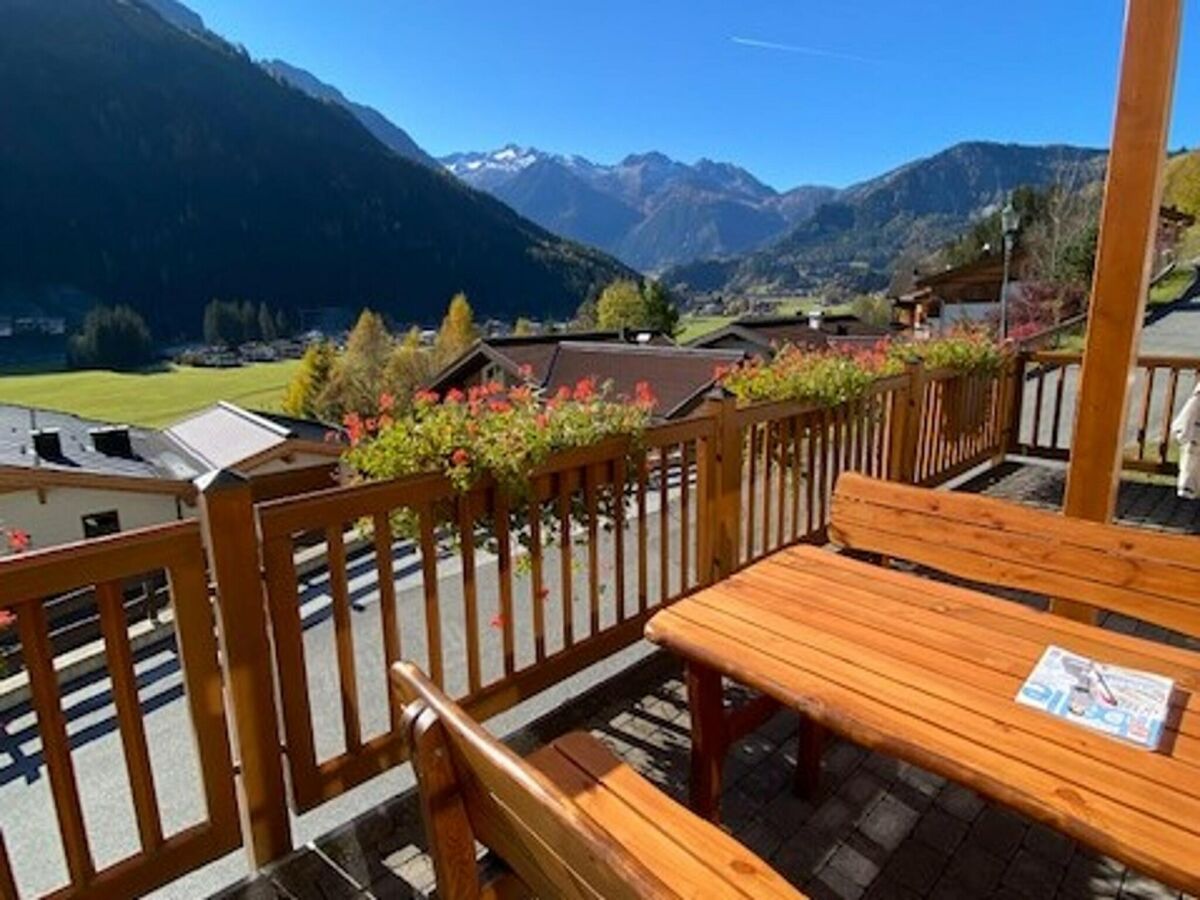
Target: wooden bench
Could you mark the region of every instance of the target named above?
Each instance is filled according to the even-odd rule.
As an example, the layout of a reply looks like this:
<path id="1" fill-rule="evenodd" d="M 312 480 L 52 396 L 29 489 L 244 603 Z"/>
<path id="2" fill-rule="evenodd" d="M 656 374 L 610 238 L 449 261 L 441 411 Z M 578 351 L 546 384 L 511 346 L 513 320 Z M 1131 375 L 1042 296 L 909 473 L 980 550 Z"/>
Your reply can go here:
<path id="1" fill-rule="evenodd" d="M 693 807 L 712 816 L 720 793 L 720 759 L 738 735 L 735 714 L 723 708 L 720 678 L 729 677 L 803 713 L 808 744 L 825 729 L 970 786 L 1160 880 L 1196 894 L 1200 885 L 1200 653 L 1096 627 L 963 587 L 811 546 L 796 546 L 780 551 L 658 613 L 648 624 L 647 635 L 687 659 L 693 752 Z M 920 563 L 954 576 L 1098 606 L 1177 631 L 1200 634 L 1200 539 L 1076 521 L 988 498 L 907 487 L 847 474 L 836 485 L 829 534 L 842 548 Z M 1017 690 L 1049 643 L 1113 663 L 1161 673 L 1177 680 L 1171 719 L 1160 751 L 1146 752 L 1015 703 Z"/>
<path id="2" fill-rule="evenodd" d="M 665 796 L 589 735 L 573 732 L 523 760 L 489 735 L 410 663 L 398 663 L 391 671 L 392 685 L 405 705 L 404 730 L 419 785 L 421 806 L 441 899 L 536 896 L 557 898 L 802 897 L 784 879 L 731 837 Z M 477 840 L 508 866 L 498 877 L 481 880 L 476 855 Z"/>

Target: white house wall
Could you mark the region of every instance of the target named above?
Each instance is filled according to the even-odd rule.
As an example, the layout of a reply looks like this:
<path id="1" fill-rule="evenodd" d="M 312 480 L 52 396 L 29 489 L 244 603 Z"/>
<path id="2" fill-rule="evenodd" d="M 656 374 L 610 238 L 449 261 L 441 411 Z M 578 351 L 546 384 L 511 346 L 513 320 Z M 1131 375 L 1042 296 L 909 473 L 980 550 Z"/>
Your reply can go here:
<path id="1" fill-rule="evenodd" d="M 31 536 L 31 550 L 84 539 L 82 516 L 116 510 L 122 531 L 196 516 L 196 509 L 172 495 L 72 487 L 49 487 L 44 489 L 44 504 L 35 489 L 6 492 L 0 492 L 0 525 L 26 532 Z M 0 556 L 7 549 L 0 544 Z"/>

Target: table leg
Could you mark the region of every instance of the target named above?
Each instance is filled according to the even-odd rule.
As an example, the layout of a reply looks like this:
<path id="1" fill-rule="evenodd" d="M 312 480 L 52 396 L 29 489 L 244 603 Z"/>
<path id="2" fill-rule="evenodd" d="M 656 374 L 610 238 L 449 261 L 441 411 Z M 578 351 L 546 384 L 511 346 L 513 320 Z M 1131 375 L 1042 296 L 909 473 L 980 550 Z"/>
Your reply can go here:
<path id="1" fill-rule="evenodd" d="M 691 769 L 690 792 L 692 809 L 700 816 L 713 822 L 719 821 L 719 808 L 723 762 L 728 742 L 721 675 L 716 671 L 695 663 L 688 663 L 686 673 L 691 729 Z"/>
<path id="2" fill-rule="evenodd" d="M 826 744 L 827 732 L 825 727 L 802 713 L 800 720 L 797 760 L 794 783 L 794 793 L 803 798 L 812 798 L 816 793 L 819 786 L 822 759 Z"/>

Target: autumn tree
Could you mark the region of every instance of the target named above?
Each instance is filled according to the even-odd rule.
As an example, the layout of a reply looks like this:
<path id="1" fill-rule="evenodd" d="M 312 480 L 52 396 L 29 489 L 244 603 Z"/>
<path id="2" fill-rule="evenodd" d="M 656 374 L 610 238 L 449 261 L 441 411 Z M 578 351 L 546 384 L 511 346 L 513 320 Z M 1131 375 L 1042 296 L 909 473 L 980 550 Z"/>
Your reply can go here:
<path id="1" fill-rule="evenodd" d="M 477 334 L 472 308 L 466 295 L 461 292 L 452 297 L 436 338 L 435 351 L 438 361 L 443 365 L 461 354 L 475 341 Z"/>
<path id="2" fill-rule="evenodd" d="M 334 366 L 329 382 L 319 402 L 320 407 L 336 410 L 339 418 L 346 413 L 372 414 L 377 410 L 379 397 L 383 391 L 386 370 L 394 345 L 394 341 L 381 316 L 371 310 L 365 309 L 347 339 L 346 347 Z"/>
<path id="3" fill-rule="evenodd" d="M 337 357 L 336 351 L 331 343 L 323 341 L 309 345 L 301 359 L 299 367 L 287 386 L 282 406 L 286 413 L 297 417 L 322 420 L 336 418 L 330 411 L 321 407 L 321 401 L 328 385 Z"/>
<path id="4" fill-rule="evenodd" d="M 423 386 L 436 374 L 437 366 L 433 351 L 422 344 L 421 331 L 414 326 L 393 350 L 387 364 L 384 381 L 385 390 L 394 396 L 397 406 L 402 408 L 408 404 L 416 390 Z"/>
<path id="5" fill-rule="evenodd" d="M 636 281 L 627 279 L 613 282 L 601 294 L 597 304 L 597 323 L 600 328 L 610 330 L 625 328 L 646 328 L 672 333 L 678 322 L 678 311 L 665 288 L 659 282 L 651 281 L 640 287 Z"/>
<path id="6" fill-rule="evenodd" d="M 515 323 L 513 331 L 513 336 L 530 336 L 536 334 L 532 321 L 526 317 L 519 317 Z"/>
<path id="7" fill-rule="evenodd" d="M 597 324 L 602 329 L 609 330 L 645 327 L 647 314 L 645 300 L 639 287 L 635 281 L 626 279 L 613 282 L 607 286 L 601 294 L 597 303 Z"/>

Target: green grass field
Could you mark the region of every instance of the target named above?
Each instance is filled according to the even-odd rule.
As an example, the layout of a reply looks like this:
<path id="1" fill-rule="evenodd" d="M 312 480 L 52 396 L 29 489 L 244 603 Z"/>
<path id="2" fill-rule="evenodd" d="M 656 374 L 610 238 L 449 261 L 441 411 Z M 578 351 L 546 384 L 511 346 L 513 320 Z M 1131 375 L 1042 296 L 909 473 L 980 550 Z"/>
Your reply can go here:
<path id="1" fill-rule="evenodd" d="M 165 425 L 219 400 L 226 400 L 248 408 L 277 411 L 286 385 L 299 363 L 295 359 L 274 363 L 262 363 L 231 369 L 175 367 L 165 371 L 142 374 L 91 370 L 32 374 L 0 375 L 0 402 L 19 404 L 64 411 L 95 419 L 153 427 Z"/>
<path id="2" fill-rule="evenodd" d="M 1150 289 L 1149 300 L 1149 305 L 1157 305 L 1171 302 L 1179 298 L 1191 284 L 1195 276 L 1194 270 L 1191 266 L 1181 265 L 1165 278 Z"/>

